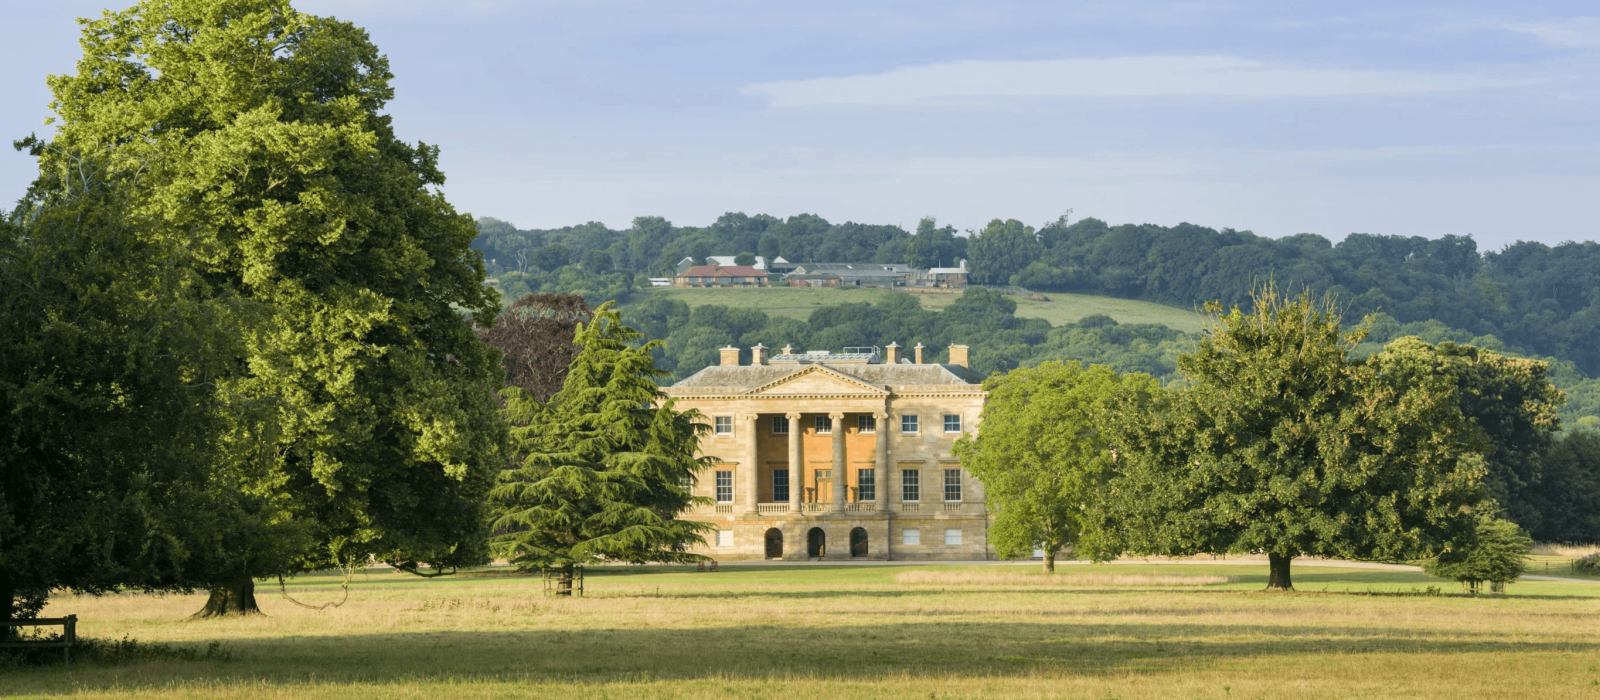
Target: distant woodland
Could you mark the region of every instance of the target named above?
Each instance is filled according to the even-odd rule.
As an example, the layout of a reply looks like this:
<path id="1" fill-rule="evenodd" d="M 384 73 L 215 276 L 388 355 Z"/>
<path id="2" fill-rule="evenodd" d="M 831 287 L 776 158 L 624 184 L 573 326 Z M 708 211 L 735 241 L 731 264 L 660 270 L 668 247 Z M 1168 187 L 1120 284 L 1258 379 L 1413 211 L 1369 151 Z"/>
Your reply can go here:
<path id="1" fill-rule="evenodd" d="M 481 219 L 476 243 L 508 298 L 535 291 L 580 293 L 592 301 L 628 298 L 644 277 L 669 275 L 678 259 L 747 253 L 796 261 L 841 262 L 902 262 L 926 268 L 968 259 L 975 283 L 1138 299 L 1190 308 L 1207 300 L 1246 304 L 1252 283 L 1271 278 L 1286 288 L 1310 287 L 1315 293 L 1335 293 L 1351 318 L 1382 312 L 1397 325 L 1436 321 L 1456 339 L 1485 347 L 1563 359 L 1588 377 L 1600 371 L 1600 243 L 1570 242 L 1554 246 L 1524 241 L 1497 251 L 1483 251 L 1466 235 L 1438 239 L 1353 233 L 1337 244 L 1313 233 L 1273 239 L 1248 232 L 1191 225 L 1112 225 L 1092 217 L 1070 222 L 1065 216 L 1038 229 L 1015 220 L 994 220 L 980 230 L 961 233 L 926 217 L 912 233 L 894 225 L 834 224 L 809 213 L 787 218 L 729 213 L 707 227 L 678 227 L 659 217 L 638 217 L 627 230 L 614 230 L 597 223 L 549 230 L 519 230 L 505 221 Z"/>

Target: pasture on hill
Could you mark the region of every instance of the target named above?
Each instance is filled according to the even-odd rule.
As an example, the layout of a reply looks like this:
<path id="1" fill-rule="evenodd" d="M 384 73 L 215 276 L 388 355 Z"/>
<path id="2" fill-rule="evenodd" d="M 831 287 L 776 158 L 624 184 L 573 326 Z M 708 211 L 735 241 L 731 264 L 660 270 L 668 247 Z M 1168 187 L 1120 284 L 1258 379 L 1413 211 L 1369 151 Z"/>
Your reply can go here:
<path id="1" fill-rule="evenodd" d="M 692 288 L 653 288 L 635 293 L 634 304 L 650 295 L 661 295 L 684 302 L 691 307 L 712 304 L 741 308 L 757 308 L 770 315 L 806 321 L 816 308 L 847 303 L 879 302 L 891 292 L 885 289 L 863 288 L 803 288 L 756 288 L 698 289 Z M 1017 304 L 1016 316 L 1020 318 L 1041 318 L 1056 326 L 1077 321 L 1087 316 L 1099 314 L 1108 316 L 1123 324 L 1156 323 L 1184 332 L 1195 332 L 1201 329 L 1202 318 L 1195 310 L 1131 299 L 1063 293 L 1048 293 L 1046 301 L 1033 301 L 1020 297 L 1011 297 Z M 915 292 L 924 309 L 939 311 L 960 297 L 957 293 Z"/>
<path id="2" fill-rule="evenodd" d="M 54 597 L 44 615 L 78 614 L 80 635 L 199 647 L 220 642 L 220 658 L 0 670 L 0 695 L 28 697 L 343 698 L 833 698 L 1346 698 L 1351 697 L 1600 698 L 1600 582 L 1521 581 L 1505 595 L 1462 596 L 1457 585 L 1413 571 L 1346 568 L 1303 561 L 1295 566 L 1296 592 L 1265 593 L 1266 567 L 1257 562 L 1123 563 L 1113 566 L 1067 565 L 1052 577 L 1037 573 L 1037 564 L 976 566 L 724 565 L 721 572 L 696 573 L 692 567 L 616 567 L 590 571 L 586 598 L 545 598 L 541 578 L 494 569 L 429 580 L 375 570 L 355 577 L 347 604 L 319 612 L 296 606 L 265 585 L 258 592 L 265 615 L 189 621 L 203 595 Z M 339 575 L 310 575 L 292 581 L 288 592 L 308 604 L 338 600 Z"/>

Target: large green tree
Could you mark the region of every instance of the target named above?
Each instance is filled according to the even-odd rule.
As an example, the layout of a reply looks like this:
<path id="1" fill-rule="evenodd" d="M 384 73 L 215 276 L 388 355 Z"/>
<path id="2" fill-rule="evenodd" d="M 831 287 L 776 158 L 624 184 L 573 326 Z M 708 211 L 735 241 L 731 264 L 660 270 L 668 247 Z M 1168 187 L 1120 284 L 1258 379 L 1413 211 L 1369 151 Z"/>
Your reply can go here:
<path id="1" fill-rule="evenodd" d="M 412 571 L 425 562 L 437 571 L 486 560 L 483 500 L 501 459 L 504 431 L 491 397 L 502 381 L 496 352 L 478 340 L 464 312 L 492 320 L 498 308 L 478 254 L 468 249 L 477 229 L 471 217 L 456 213 L 443 197 L 437 147 L 400 142 L 383 107 L 393 94 L 387 62 L 362 30 L 348 23 L 298 13 L 284 0 L 151 0 L 85 23 L 77 73 L 49 78 L 58 127 L 51 143 L 60 151 L 111 146 L 140 206 L 139 216 L 184 234 L 188 260 L 218 295 L 235 295 L 263 310 L 243 335 L 245 351 L 218 385 L 241 406 L 268 407 L 269 423 L 235 430 L 232 482 L 256 502 L 252 525 L 234 533 L 236 540 L 294 527 L 307 534 L 307 546 L 262 558 L 270 542 L 236 541 L 193 571 L 213 590 L 213 611 L 248 609 L 255 578 L 378 559 Z"/>
<path id="2" fill-rule="evenodd" d="M 1527 493 L 1530 506 L 1539 513 L 1538 529 L 1529 528 L 1540 541 L 1567 542 L 1600 542 L 1600 434 L 1585 430 L 1568 430 L 1543 459 L 1540 482 Z"/>
<path id="3" fill-rule="evenodd" d="M 907 242 L 904 254 L 904 263 L 913 267 L 924 269 L 939 267 L 953 267 L 958 265 L 959 251 L 955 228 L 951 226 L 938 227 L 936 217 L 925 217 L 920 220 L 916 231 Z"/>
<path id="4" fill-rule="evenodd" d="M 1549 379 L 1549 362 L 1505 356 L 1490 350 L 1446 341 L 1435 346 L 1444 369 L 1456 378 L 1463 412 L 1483 431 L 1492 449 L 1486 456 L 1486 487 L 1505 510 L 1504 517 L 1533 531 L 1544 521 L 1534 494 L 1545 475 L 1544 463 L 1561 426 L 1556 413 L 1566 399 Z M 1423 341 L 1417 338 L 1402 338 L 1390 343 L 1385 352 L 1408 352 Z"/>
<path id="5" fill-rule="evenodd" d="M 106 175 L 102 152 L 57 154 L 14 213 L 0 216 L 0 621 L 33 616 L 55 588 L 97 593 L 130 586 L 147 590 L 186 590 L 192 553 L 208 544 L 216 510 L 212 465 L 223 457 L 228 408 L 215 382 L 243 349 L 230 325 L 241 317 L 237 299 L 213 295 L 193 271 L 179 263 L 182 242 L 130 216 L 129 193 Z M 0 639 L 15 631 L 0 627 Z"/>
<path id="6" fill-rule="evenodd" d="M 696 503 L 689 486 L 709 460 L 696 457 L 699 436 L 705 429 L 693 413 L 677 412 L 655 382 L 667 374 L 656 368 L 651 354 L 660 341 L 637 343 L 643 336 L 624 325 L 610 302 L 597 309 L 591 322 L 580 326 L 573 341 L 582 348 L 574 359 L 561 390 L 544 403 L 518 387 L 506 388 L 508 418 L 520 463 L 502 473 L 493 493 L 494 551 L 523 568 L 550 568 L 560 572 L 562 595 L 570 594 L 574 571 L 585 564 L 605 562 L 681 562 L 702 559 L 685 551 L 713 526 L 676 518 Z"/>
<path id="7" fill-rule="evenodd" d="M 1001 558 L 1024 558 L 1037 547 L 1043 549 L 1045 571 L 1054 572 L 1057 553 L 1091 535 L 1096 524 L 1091 511 L 1111 474 L 1112 460 L 1104 428 L 1110 419 L 1111 400 L 1121 394 L 1123 408 L 1144 405 L 1160 387 L 1151 376 L 1136 373 L 1120 377 L 1107 366 L 1051 361 L 1032 368 L 1022 368 L 988 378 L 983 388 L 989 392 L 979 434 L 963 436 L 952 449 L 967 471 L 982 482 L 994 520 L 988 538 Z"/>
<path id="8" fill-rule="evenodd" d="M 1156 402 L 1152 412 L 1125 411 L 1117 425 L 1118 472 L 1102 516 L 1118 528 L 1126 546 L 1137 552 L 1168 555 L 1229 552 L 1264 552 L 1269 556 L 1270 588 L 1291 589 L 1291 561 L 1302 555 L 1388 560 L 1422 558 L 1471 540 L 1475 507 L 1484 499 L 1482 454 L 1490 448 L 1479 430 L 1462 415 L 1459 385 L 1445 369 L 1451 360 L 1426 343 L 1408 343 L 1363 361 L 1350 356 L 1365 330 L 1345 331 L 1331 300 L 1283 296 L 1270 286 L 1256 292 L 1252 313 L 1211 305 L 1212 325 L 1195 350 L 1178 361 L 1191 386 Z"/>
<path id="9" fill-rule="evenodd" d="M 995 219 L 973 235 L 967 245 L 972 270 L 971 277 L 973 282 L 992 285 L 1012 285 L 1012 277 L 1018 274 L 1040 255 L 1042 248 L 1034 229 L 1015 219 L 1003 220 Z"/>

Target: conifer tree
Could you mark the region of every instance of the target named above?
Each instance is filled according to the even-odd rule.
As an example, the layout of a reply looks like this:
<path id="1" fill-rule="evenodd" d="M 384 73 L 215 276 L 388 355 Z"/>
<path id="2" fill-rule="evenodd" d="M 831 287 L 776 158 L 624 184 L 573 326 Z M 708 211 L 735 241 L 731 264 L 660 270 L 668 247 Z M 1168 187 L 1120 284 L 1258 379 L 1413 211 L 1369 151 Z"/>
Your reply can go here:
<path id="1" fill-rule="evenodd" d="M 560 594 L 570 595 L 574 571 L 585 564 L 605 562 L 688 562 L 703 558 L 685 551 L 712 526 L 676 518 L 697 501 L 689 488 L 695 476 L 710 463 L 696 456 L 699 436 L 706 429 L 694 412 L 677 412 L 654 381 L 666 374 L 655 366 L 652 352 L 660 341 L 635 344 L 643 335 L 623 325 L 610 301 L 597 309 L 591 322 L 579 326 L 574 339 L 579 348 L 561 390 L 543 404 L 521 387 L 505 389 L 513 447 L 522 457 L 518 465 L 503 472 L 491 495 L 494 505 L 492 546 L 496 553 L 524 569 L 547 568 L 560 572 Z"/>

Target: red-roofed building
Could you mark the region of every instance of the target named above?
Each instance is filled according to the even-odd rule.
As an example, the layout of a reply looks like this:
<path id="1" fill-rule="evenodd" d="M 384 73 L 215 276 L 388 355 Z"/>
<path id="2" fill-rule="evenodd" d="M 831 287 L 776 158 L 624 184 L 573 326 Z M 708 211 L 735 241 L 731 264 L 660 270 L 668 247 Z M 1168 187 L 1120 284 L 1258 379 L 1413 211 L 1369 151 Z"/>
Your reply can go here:
<path id="1" fill-rule="evenodd" d="M 673 278 L 673 286 L 681 287 L 769 287 L 767 272 L 748 266 L 733 266 L 703 265 L 690 267 Z"/>

